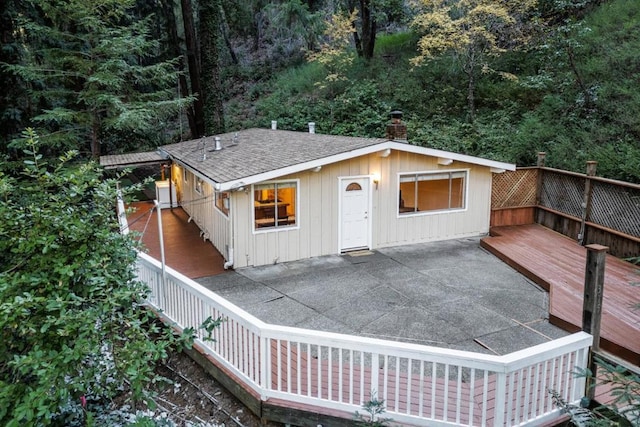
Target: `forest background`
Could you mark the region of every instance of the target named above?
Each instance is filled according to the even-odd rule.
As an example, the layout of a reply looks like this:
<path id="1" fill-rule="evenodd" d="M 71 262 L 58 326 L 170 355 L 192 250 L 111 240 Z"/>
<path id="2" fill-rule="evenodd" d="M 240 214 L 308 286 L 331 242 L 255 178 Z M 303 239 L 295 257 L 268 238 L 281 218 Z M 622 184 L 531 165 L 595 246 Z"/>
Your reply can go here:
<path id="1" fill-rule="evenodd" d="M 582 172 L 586 160 L 598 160 L 598 175 L 640 183 L 640 3 L 633 0 L 550 0 L 506 2 L 485 0 L 430 1 L 376 0 L 144 0 L 36 1 L 6 0 L 0 6 L 2 26 L 0 117 L 0 151 L 10 160 L 19 156 L 19 135 L 26 126 L 36 127 L 51 156 L 75 148 L 86 156 L 151 149 L 162 144 L 251 127 L 268 127 L 276 119 L 280 129 L 305 130 L 311 120 L 319 133 L 382 137 L 391 110 L 403 110 L 410 143 L 515 163 L 522 166 L 534 164 L 537 151 L 546 151 L 548 166 Z"/>
<path id="2" fill-rule="evenodd" d="M 140 305 L 148 288 L 135 279 L 136 242 L 121 234 L 112 206 L 121 174 L 106 180 L 102 170 L 89 160 L 103 154 L 148 150 L 162 144 L 251 127 L 268 127 L 276 119 L 279 128 L 304 131 L 311 120 L 321 133 L 381 137 L 392 110 L 404 110 L 410 143 L 528 165 L 534 164 L 537 151 L 547 151 L 547 165 L 582 172 L 586 160 L 598 160 L 598 175 L 640 183 L 640 3 L 636 0 L 426 0 L 419 2 L 392 0 L 5 0 L 0 3 L 0 261 L 0 424 L 5 425 L 89 425 L 97 418 L 114 414 L 99 408 L 124 394 L 135 403 L 154 395 L 145 386 L 160 383 L 153 364 L 189 343 L 189 337 L 166 336 Z"/>

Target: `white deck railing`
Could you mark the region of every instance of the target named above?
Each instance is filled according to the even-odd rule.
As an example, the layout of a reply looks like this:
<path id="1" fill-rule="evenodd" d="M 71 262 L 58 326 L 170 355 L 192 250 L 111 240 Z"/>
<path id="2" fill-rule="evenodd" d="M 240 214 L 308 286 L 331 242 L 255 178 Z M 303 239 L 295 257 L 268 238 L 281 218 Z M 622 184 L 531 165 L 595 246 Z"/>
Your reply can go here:
<path id="1" fill-rule="evenodd" d="M 139 279 L 150 285 L 151 293 L 148 302 L 179 328 L 198 327 L 208 318 L 225 320 L 213 332 L 214 341 L 205 340 L 206 334 L 203 330 L 196 331 L 198 342 L 217 363 L 231 371 L 266 401 L 270 398 L 345 411 L 352 414 L 374 395 L 385 402 L 387 414 L 394 422 L 434 426 L 532 426 L 542 424 L 560 416 L 559 411 L 553 406 L 549 389 L 557 391 L 569 402 L 577 402 L 584 394 L 585 381 L 572 374 L 577 368 L 586 368 L 592 337 L 585 333 L 579 333 L 503 356 L 497 356 L 266 324 L 233 304 L 176 271 L 166 266 L 163 286 L 161 263 L 141 252 L 138 259 Z"/>

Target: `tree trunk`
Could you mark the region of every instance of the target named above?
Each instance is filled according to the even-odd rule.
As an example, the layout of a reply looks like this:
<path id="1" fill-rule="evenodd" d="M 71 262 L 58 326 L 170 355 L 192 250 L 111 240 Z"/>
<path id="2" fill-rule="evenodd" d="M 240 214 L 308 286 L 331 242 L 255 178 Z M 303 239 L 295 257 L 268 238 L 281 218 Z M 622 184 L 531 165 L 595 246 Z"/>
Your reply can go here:
<path id="1" fill-rule="evenodd" d="M 576 63 L 575 53 L 572 47 L 569 46 L 567 49 L 567 55 L 569 60 L 569 64 L 573 74 L 574 74 L 576 82 L 579 88 L 582 93 L 584 100 L 584 107 L 588 110 L 592 108 L 592 98 L 581 74 Z"/>
<path id="2" fill-rule="evenodd" d="M 187 117 L 190 133 L 192 139 L 197 138 L 196 134 L 197 135 L 203 135 L 199 131 L 197 122 L 196 117 L 194 105 L 197 99 L 192 105 L 188 106 L 186 111 Z M 180 92 L 183 97 L 186 97 L 190 95 L 188 84 L 187 80 L 184 74 L 179 74 L 179 86 Z M 181 71 L 185 70 L 184 69 L 184 62 L 181 58 L 179 66 Z M 183 136 L 181 133 L 181 141 Z"/>
<path id="3" fill-rule="evenodd" d="M 472 69 L 468 74 L 468 88 L 467 101 L 469 121 L 471 123 L 473 123 L 475 119 L 475 95 L 474 97 L 475 89 L 475 75 Z"/>
<path id="4" fill-rule="evenodd" d="M 221 0 L 211 0 L 200 2 L 200 29 L 201 53 L 203 101 L 203 106 L 205 130 L 205 135 L 212 135 L 224 132 L 224 124 L 222 88 L 220 78 L 219 51 Z"/>
<path id="5" fill-rule="evenodd" d="M 475 119 L 475 80 L 476 62 L 477 58 L 476 53 L 472 46 L 467 53 L 466 64 L 463 64 L 463 69 L 467 75 L 468 81 L 467 106 L 468 110 L 468 119 L 470 123 L 473 123 Z"/>
<path id="6" fill-rule="evenodd" d="M 361 52 L 358 53 L 363 57 L 368 60 L 373 57 L 375 44 L 376 32 L 376 23 L 375 18 L 372 13 L 372 0 L 360 0 L 360 11 L 362 24 L 361 37 Z"/>
<path id="7" fill-rule="evenodd" d="M 181 0 L 181 6 L 184 25 L 185 39 L 187 54 L 187 61 L 191 86 L 191 93 L 197 96 L 192 107 L 193 111 L 195 132 L 192 131 L 192 138 L 198 138 L 204 135 L 205 127 L 203 104 L 203 91 L 201 87 L 201 80 L 200 65 L 198 61 L 199 55 L 196 39 L 196 35 L 193 18 L 193 12 L 191 0 Z"/>
<path id="8" fill-rule="evenodd" d="M 99 158 L 101 154 L 101 145 L 99 139 L 99 126 L 96 112 L 92 110 L 93 118 L 93 122 L 91 127 L 90 142 L 91 155 L 95 159 Z"/>
<path id="9" fill-rule="evenodd" d="M 0 69 L 0 82 L 2 82 L 3 90 L 0 96 L 0 141 L 7 141 L 17 134 L 23 126 L 23 121 L 18 114 L 7 114 L 7 111 L 20 106 L 26 110 L 29 103 L 29 97 L 25 95 L 27 92 L 15 74 L 1 66 Z M 13 64 L 19 63 L 19 54 L 20 50 L 14 47 L 18 43 L 16 39 L 17 35 L 16 22 L 12 17 L 14 5 L 12 1 L 4 1 L 0 3 L 0 47 L 0 63 Z M 31 113 L 23 110 L 24 116 L 32 117 Z"/>
<path id="10" fill-rule="evenodd" d="M 180 40 L 178 34 L 177 22 L 173 6 L 173 0 L 168 0 L 163 3 L 164 12 L 167 19 L 167 32 L 169 35 L 169 39 L 173 54 L 174 55 L 180 57 L 179 65 L 179 69 L 181 72 L 185 71 L 185 64 L 181 56 L 182 52 Z M 194 137 L 198 134 L 193 105 L 189 105 L 186 110 L 187 117 L 191 136 Z M 186 97 L 190 95 L 188 84 L 185 75 L 181 73 L 178 78 L 179 90 L 181 96 Z M 183 136 L 181 131 L 181 141 Z"/>
<path id="11" fill-rule="evenodd" d="M 237 65 L 239 62 L 238 58 L 233 48 L 231 41 L 229 37 L 229 27 L 225 12 L 224 13 L 224 8 L 221 8 L 221 23 L 222 21 L 221 29 L 224 40 L 226 46 L 230 56 L 233 64 Z"/>

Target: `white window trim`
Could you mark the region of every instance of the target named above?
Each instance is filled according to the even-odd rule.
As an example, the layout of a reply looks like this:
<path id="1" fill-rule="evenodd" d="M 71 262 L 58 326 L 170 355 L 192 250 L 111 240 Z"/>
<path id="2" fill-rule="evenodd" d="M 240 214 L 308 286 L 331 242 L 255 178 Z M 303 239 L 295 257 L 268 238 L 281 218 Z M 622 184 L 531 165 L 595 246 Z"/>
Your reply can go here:
<path id="1" fill-rule="evenodd" d="M 439 215 L 453 213 L 464 212 L 468 210 L 469 192 L 470 168 L 465 169 L 444 169 L 421 171 L 415 171 L 397 172 L 396 190 L 396 196 L 395 198 L 396 202 L 395 209 L 397 218 L 412 218 L 420 216 Z M 420 211 L 409 213 L 400 213 L 399 208 L 397 203 L 400 199 L 400 181 L 402 176 L 408 175 L 423 174 L 421 175 L 448 173 L 454 173 L 457 172 L 465 172 L 464 195 L 464 207 L 460 208 L 436 210 L 424 211 Z"/>
<path id="2" fill-rule="evenodd" d="M 214 207 L 219 213 L 227 218 L 229 218 L 229 214 L 231 210 L 231 201 L 230 203 L 231 197 L 231 192 L 227 191 L 216 191 L 214 188 Z M 217 205 L 217 201 L 218 199 L 217 194 L 227 193 L 230 195 L 227 198 L 229 205 L 227 209 L 229 213 L 226 213 L 220 209 Z"/>
<path id="3" fill-rule="evenodd" d="M 251 186 L 251 195 L 249 199 L 250 200 L 251 216 L 252 231 L 254 235 L 267 233 L 291 231 L 300 229 L 300 179 L 287 179 L 283 180 L 274 180 L 257 183 Z M 274 227 L 256 228 L 255 223 L 255 206 L 254 204 L 255 186 L 258 185 L 288 183 L 294 182 L 296 186 L 296 213 L 295 211 L 296 221 L 295 225 L 288 226 Z"/>
<path id="4" fill-rule="evenodd" d="M 183 181 L 184 183 L 188 183 L 189 182 L 188 177 L 188 171 L 186 167 L 182 167 Z"/>
<path id="5" fill-rule="evenodd" d="M 204 181 L 203 179 L 196 176 L 194 182 L 194 190 L 197 194 L 202 195 L 204 194 Z M 198 189 L 198 184 L 200 184 L 200 189 Z"/>

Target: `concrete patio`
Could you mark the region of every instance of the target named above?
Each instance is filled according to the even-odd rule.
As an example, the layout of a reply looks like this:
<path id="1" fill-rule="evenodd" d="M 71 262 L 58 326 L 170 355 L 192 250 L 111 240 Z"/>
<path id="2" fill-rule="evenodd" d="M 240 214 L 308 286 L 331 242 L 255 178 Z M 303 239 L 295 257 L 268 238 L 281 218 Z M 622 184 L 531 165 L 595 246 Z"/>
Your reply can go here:
<path id="1" fill-rule="evenodd" d="M 548 323 L 548 293 L 480 247 L 478 238 L 468 238 L 316 258 L 255 268 L 247 268 L 195 280 L 267 323 L 401 341 L 492 354 L 505 354 L 567 335 L 568 333 Z"/>

